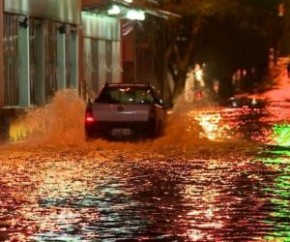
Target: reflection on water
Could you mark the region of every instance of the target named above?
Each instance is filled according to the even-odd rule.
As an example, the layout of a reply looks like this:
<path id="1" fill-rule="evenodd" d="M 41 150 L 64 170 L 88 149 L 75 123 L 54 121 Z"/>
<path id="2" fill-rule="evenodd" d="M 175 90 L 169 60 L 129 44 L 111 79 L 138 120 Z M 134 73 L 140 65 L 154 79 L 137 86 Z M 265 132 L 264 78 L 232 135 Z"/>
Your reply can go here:
<path id="1" fill-rule="evenodd" d="M 285 147 L 289 147 L 290 145 L 290 124 L 286 123 L 282 124 L 277 124 L 273 125 L 273 140 L 274 140 L 276 145 L 282 146 Z"/>
<path id="2" fill-rule="evenodd" d="M 281 241 L 290 241 L 290 177 L 290 153 L 289 149 L 277 148 L 269 153 L 273 155 L 261 160 L 266 166 L 271 167 L 274 172 L 276 173 L 273 182 L 273 186 L 264 189 L 267 196 L 271 198 L 268 202 L 272 209 L 269 217 L 265 221 L 269 226 L 274 228 L 271 234 L 265 238 L 269 241 L 277 241 L 277 237 Z"/>
<path id="3" fill-rule="evenodd" d="M 269 133 L 273 132 L 268 123 L 263 120 L 268 114 L 267 110 L 244 108 L 215 108 L 217 109 L 205 110 L 193 110 L 187 114 L 193 119 L 199 122 L 204 131 L 202 135 L 211 140 L 218 142 L 223 142 L 235 140 L 248 140 L 263 143 L 265 143 L 269 137 Z"/>
<path id="4" fill-rule="evenodd" d="M 222 108 L 217 108 L 209 110 L 192 110 L 186 114 L 199 123 L 203 130 L 200 134 L 200 136 L 218 142 L 228 142 L 234 140 L 247 140 L 257 142 L 263 144 L 267 144 L 288 147 L 290 143 L 290 105 L 281 109 L 271 105 L 264 109 L 258 109 L 240 108 L 232 109 Z"/>
<path id="5" fill-rule="evenodd" d="M 288 241 L 290 237 L 289 232 L 289 200 L 289 154 L 286 148 L 273 152 L 274 146 L 266 153 L 261 143 L 271 143 L 277 135 L 285 136 L 283 131 L 276 130 L 278 126 L 287 123 L 285 118 L 282 124 L 278 123 L 271 110 L 260 110 L 209 108 L 196 110 L 178 104 L 170 114 L 165 136 L 155 140 L 109 142 L 101 139 L 88 143 L 84 142 L 82 118 L 83 120 L 84 104 L 73 92 L 66 91 L 58 94 L 51 104 L 43 108 L 32 110 L 12 126 L 11 135 L 16 141 L 19 136 L 24 139 L 0 148 L 0 241 L 137 241 L 141 240 L 162 241 Z"/>
<path id="6" fill-rule="evenodd" d="M 115 241 L 115 239 L 150 239 L 164 241 L 233 241 L 268 241 L 269 237 L 278 238 L 288 238 L 289 224 L 289 165 L 285 164 L 282 172 L 278 170 L 277 164 L 266 159 L 259 160 L 245 152 L 239 152 L 239 157 L 235 157 L 237 150 L 223 150 L 227 155 L 211 153 L 206 160 L 201 158 L 199 153 L 173 150 L 159 152 L 131 150 L 107 151 L 79 150 L 71 153 L 52 152 L 23 152 L 21 160 L 18 154 L 10 153 L 1 156 L 0 182 L 1 186 L 0 207 L 0 238 L 9 241 Z"/>

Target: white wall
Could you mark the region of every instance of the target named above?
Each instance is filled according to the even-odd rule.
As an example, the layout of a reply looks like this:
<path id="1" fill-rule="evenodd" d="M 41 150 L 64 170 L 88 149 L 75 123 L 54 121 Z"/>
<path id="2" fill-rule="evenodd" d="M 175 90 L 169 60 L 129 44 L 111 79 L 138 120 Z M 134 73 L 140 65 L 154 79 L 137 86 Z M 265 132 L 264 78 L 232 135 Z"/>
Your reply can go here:
<path id="1" fill-rule="evenodd" d="M 80 24 L 81 0 L 4 0 L 4 12 L 19 14 L 28 15 L 34 17 L 38 17 L 57 21 L 69 23 L 74 24 Z"/>

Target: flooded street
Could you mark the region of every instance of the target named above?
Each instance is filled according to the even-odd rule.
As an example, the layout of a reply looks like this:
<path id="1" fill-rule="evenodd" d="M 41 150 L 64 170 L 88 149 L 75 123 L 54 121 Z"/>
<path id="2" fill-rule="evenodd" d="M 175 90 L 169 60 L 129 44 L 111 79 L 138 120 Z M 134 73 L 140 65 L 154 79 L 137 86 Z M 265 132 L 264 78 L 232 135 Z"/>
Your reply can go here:
<path id="1" fill-rule="evenodd" d="M 16 140 L 9 144 L 0 146 L 0 241 L 246 241 L 290 241 L 290 160 L 289 137 L 290 109 L 286 106 L 272 105 L 263 110 L 233 109 L 218 107 L 208 108 L 176 108 L 170 115 L 165 136 L 156 140 L 122 141 L 97 140 L 85 143 L 82 127 L 82 104 L 72 98 L 72 107 L 66 107 L 65 115 L 60 105 L 62 96 L 44 110 L 34 110 L 26 117 L 11 127 L 11 135 Z M 77 120 L 74 124 L 70 120 Z"/>

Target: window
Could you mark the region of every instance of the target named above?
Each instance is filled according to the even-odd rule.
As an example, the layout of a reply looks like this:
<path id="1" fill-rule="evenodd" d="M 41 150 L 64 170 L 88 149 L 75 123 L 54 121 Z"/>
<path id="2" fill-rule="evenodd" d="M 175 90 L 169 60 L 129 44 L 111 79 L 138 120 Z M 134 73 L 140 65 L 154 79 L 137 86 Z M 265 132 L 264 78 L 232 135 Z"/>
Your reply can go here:
<path id="1" fill-rule="evenodd" d="M 147 104 L 154 103 L 154 98 L 150 89 L 148 88 L 125 87 L 111 87 L 109 88 L 105 88 L 96 101 L 96 102 L 105 103 L 111 103 L 130 104 Z"/>

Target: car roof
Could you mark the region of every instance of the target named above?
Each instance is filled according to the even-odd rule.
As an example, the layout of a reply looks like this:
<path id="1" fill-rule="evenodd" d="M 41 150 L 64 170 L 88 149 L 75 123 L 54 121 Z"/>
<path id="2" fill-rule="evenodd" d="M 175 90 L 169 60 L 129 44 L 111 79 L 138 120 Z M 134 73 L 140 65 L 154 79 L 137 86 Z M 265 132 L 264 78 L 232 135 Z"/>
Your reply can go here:
<path id="1" fill-rule="evenodd" d="M 149 83 L 106 83 L 105 86 L 114 87 L 154 87 Z"/>

